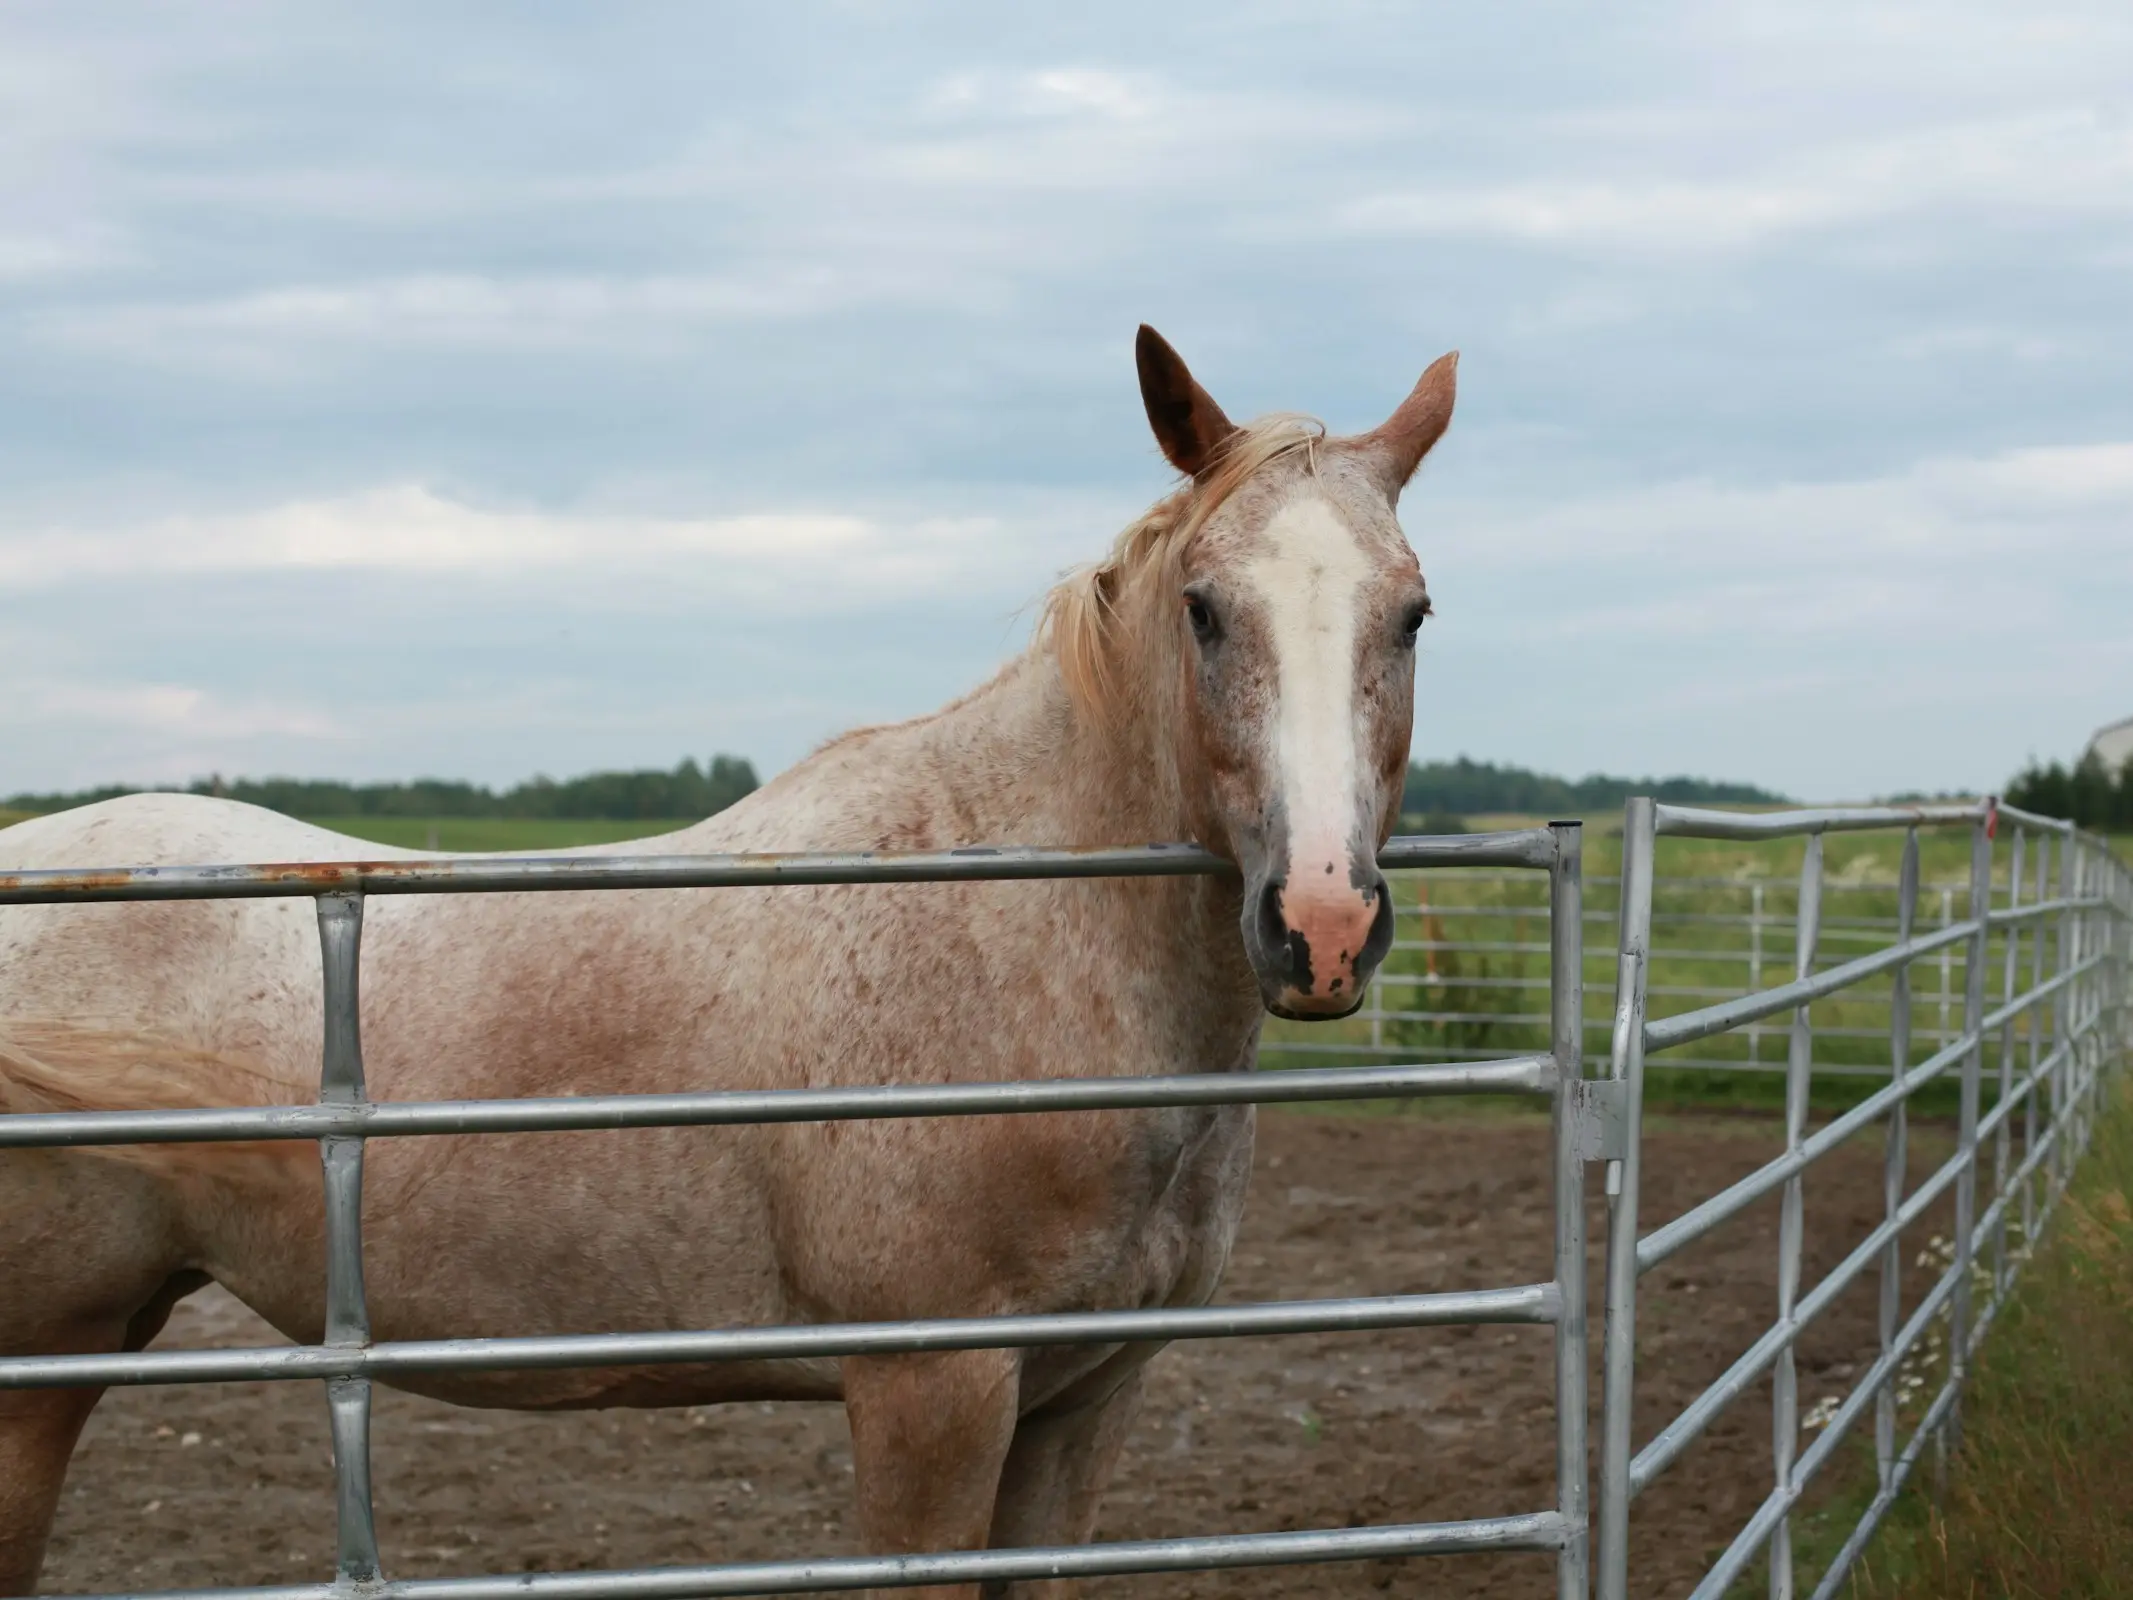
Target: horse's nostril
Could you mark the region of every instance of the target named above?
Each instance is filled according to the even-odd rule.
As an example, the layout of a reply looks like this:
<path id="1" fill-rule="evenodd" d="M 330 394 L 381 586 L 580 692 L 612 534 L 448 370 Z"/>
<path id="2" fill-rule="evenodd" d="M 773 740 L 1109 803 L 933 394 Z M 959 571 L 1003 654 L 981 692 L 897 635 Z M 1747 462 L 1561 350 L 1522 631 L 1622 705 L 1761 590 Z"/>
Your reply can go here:
<path id="1" fill-rule="evenodd" d="M 1365 892 L 1366 903 L 1374 901 L 1376 908 L 1369 933 L 1358 956 L 1356 967 L 1359 975 L 1366 975 L 1373 970 L 1389 951 L 1396 933 L 1396 912 L 1387 880 L 1380 873 L 1376 880 Z"/>
<path id="2" fill-rule="evenodd" d="M 1280 897 L 1284 886 L 1282 880 L 1271 878 L 1261 890 L 1256 910 L 1257 927 L 1262 948 L 1270 955 L 1282 948 L 1287 940 L 1289 930 L 1281 910 Z"/>

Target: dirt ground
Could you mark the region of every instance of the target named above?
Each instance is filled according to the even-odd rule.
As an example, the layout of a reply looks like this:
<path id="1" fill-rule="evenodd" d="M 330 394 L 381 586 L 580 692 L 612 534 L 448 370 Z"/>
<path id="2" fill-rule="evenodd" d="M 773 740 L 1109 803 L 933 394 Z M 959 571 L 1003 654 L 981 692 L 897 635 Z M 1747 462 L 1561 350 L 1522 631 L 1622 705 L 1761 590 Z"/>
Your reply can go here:
<path id="1" fill-rule="evenodd" d="M 1551 1354 L 1544 1328 L 1466 1328 L 1177 1344 L 1153 1363 L 1150 1398 L 1101 1520 L 1106 1539 L 1459 1518 L 1546 1509 L 1553 1501 Z M 801 1405 L 550 1415 L 467 1411 L 383 1390 L 377 1397 L 374 1456 L 379 1530 L 390 1573 L 405 1577 L 625 1566 L 852 1552 L 849 1445 L 839 1408 Z M 1250 1206 L 1223 1297 L 1233 1299 L 1443 1290 L 1542 1280 L 1550 1271 L 1545 1122 L 1536 1118 L 1320 1116 L 1265 1115 Z M 315 1384 L 115 1390 L 96 1410 L 75 1460 L 47 1565 L 45 1588 L 59 1592 L 312 1581 L 331 1574 L 331 1501 L 325 1407 Z M 1776 1205 L 1768 1201 L 1652 1275 L 1641 1312 L 1637 1441 L 1646 1440 L 1766 1326 L 1774 1309 Z M 1639 1502 L 1632 1537 L 1639 1594 L 1680 1595 L 1770 1486 L 1767 1384 L 1759 1384 Z M 1118 1596 L 1552 1596 L 1552 1557 L 1521 1555 L 1419 1559 L 1209 1575 L 1111 1579 L 1089 1589 Z M 1769 1121 L 1705 1119 L 1647 1130 L 1645 1230 L 1767 1159 L 1778 1136 Z M 1870 1136 L 1819 1165 L 1808 1181 L 1808 1284 L 1835 1265 L 1882 1214 L 1880 1141 Z M 1871 1272 L 1802 1343 L 1802 1407 L 1843 1386 L 1875 1343 Z M 243 1307 L 212 1289 L 180 1306 L 159 1345 L 277 1342 Z M 1599 1288 L 1600 1208 L 1594 1199 L 1592 1287 Z M 1914 1171 L 1944 1141 L 1920 1129 Z"/>

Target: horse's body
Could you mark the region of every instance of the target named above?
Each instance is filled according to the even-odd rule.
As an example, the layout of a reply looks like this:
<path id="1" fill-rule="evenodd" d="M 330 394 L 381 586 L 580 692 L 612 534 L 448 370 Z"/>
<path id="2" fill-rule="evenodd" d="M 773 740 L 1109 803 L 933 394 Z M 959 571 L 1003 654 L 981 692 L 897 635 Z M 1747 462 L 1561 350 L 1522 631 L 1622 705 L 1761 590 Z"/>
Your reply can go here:
<path id="1" fill-rule="evenodd" d="M 371 1095 L 397 1100 L 1235 1071 L 1251 1067 L 1263 1007 L 1338 1015 L 1359 996 L 1384 908 L 1368 864 L 1303 880 L 1299 856 L 1336 822 L 1351 859 L 1387 830 L 1384 769 L 1405 761 L 1407 705 L 1344 707 L 1360 731 L 1345 747 L 1281 722 L 1277 768 L 1349 750 L 1348 793 L 1312 798 L 1289 786 L 1240 822 L 1223 705 L 1177 705 L 1184 644 L 1137 662 L 1099 609 L 1076 646 L 1071 613 L 988 685 L 930 718 L 843 737 L 717 818 L 628 852 L 936 848 L 976 842 L 1092 845 L 1197 837 L 1241 862 L 1244 878 L 372 898 L 364 915 L 361 1025 Z M 1213 1109 L 377 1141 L 365 1175 L 365 1277 L 375 1338 L 670 1329 L 1199 1303 L 1216 1289 L 1241 1210 L 1253 1135 L 1249 1109 Z M 430 1375 L 407 1385 L 458 1403 L 532 1408 L 842 1398 L 852 1422 L 862 1533 L 878 1549 L 1086 1540 L 1149 1346 L 627 1369 Z M 287 1103 L 316 1098 L 322 1021 L 317 928 L 308 902 L 276 900 L 14 908 L 0 913 L 0 1110 Z M 316 1153 L 295 1144 L 0 1152 L 0 1352 L 110 1350 L 145 1343 L 178 1297 L 212 1278 L 304 1343 L 323 1334 L 323 1218 Z M 0 831 L 0 869 L 396 855 L 247 805 L 190 797 L 142 795 Z M 94 1393 L 0 1393 L 0 1594 L 28 1591 L 72 1443 Z M 1225 536 L 1217 517 L 1323 520 L 1292 477 L 1294 452 L 1268 452 L 1255 477 L 1181 495 L 1172 514 L 1205 544 Z M 1254 678 L 1268 715 L 1301 679 L 1287 658 Z M 1144 388 L 1165 449 L 1190 473 L 1202 466 L 1160 416 L 1144 352 Z M 1145 679 L 1112 693 L 1086 671 L 1092 648 Z"/>

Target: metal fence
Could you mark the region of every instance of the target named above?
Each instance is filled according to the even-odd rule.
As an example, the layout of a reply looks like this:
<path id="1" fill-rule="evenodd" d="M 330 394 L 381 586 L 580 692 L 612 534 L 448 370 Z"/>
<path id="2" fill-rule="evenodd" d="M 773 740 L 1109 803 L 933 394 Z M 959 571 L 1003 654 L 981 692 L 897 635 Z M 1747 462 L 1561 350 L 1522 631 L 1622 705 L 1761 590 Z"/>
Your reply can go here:
<path id="1" fill-rule="evenodd" d="M 311 1347 L 0 1357 L 0 1388 L 282 1380 L 322 1381 L 329 1405 L 339 1529 L 332 1581 L 193 1593 L 300 1600 L 385 1596 L 425 1600 L 650 1600 L 1225 1568 L 1488 1550 L 1555 1551 L 1560 1600 L 1588 1592 L 1586 1244 L 1582 1172 L 1607 1135 L 1579 1066 L 1582 954 L 1580 827 L 1572 823 L 1495 834 L 1394 840 L 1380 858 L 1386 868 L 1494 867 L 1546 875 L 1553 1031 L 1542 1051 L 1460 1064 L 1342 1067 L 1311 1071 L 897 1087 L 411 1103 L 371 1102 L 364 1092 L 357 981 L 366 895 L 962 881 L 1219 873 L 1234 870 L 1205 851 L 1177 846 L 1085 851 L 985 849 L 926 854 L 655 859 L 574 858 L 27 872 L 0 878 L 0 904 L 299 896 L 317 901 L 326 1015 L 318 1103 L 304 1106 L 0 1116 L 0 1148 L 243 1140 L 318 1140 L 324 1169 L 327 1264 L 325 1342 Z M 364 1293 L 361 1196 L 365 1143 L 372 1138 L 1365 1099 L 1471 1093 L 1525 1095 L 1553 1103 L 1554 1275 L 1549 1281 L 1486 1290 L 1198 1307 L 813 1326 L 677 1330 L 602 1335 L 372 1342 Z M 682 1363 L 1163 1340 L 1482 1323 L 1547 1324 L 1555 1340 L 1557 1503 L 1483 1520 L 1177 1538 L 1081 1547 L 807 1559 L 647 1570 L 408 1580 L 387 1577 L 372 1516 L 369 1443 L 372 1380 L 422 1372 Z"/>
<path id="2" fill-rule="evenodd" d="M 1988 804 L 1736 815 L 1638 801 L 1626 809 L 1617 1004 L 1606 1088 L 1627 1130 L 1624 1152 L 1605 1175 L 1610 1208 L 1596 1573 L 1599 1600 L 1625 1600 L 1631 1571 L 1630 1504 L 1750 1388 L 1769 1378 L 1773 1413 L 1772 1488 L 1692 1591 L 1693 1600 L 1717 1600 L 1763 1560 L 1772 1600 L 1797 1594 L 1790 1522 L 1811 1482 L 1832 1463 L 1850 1432 L 1872 1412 L 1877 1493 L 1813 1586 L 1815 1600 L 1836 1594 L 1925 1451 L 1953 1444 L 1973 1354 L 2034 1245 L 2090 1135 L 2105 1075 L 2125 1062 L 2133 877 L 2102 842 L 2051 819 Z M 1765 840 L 1805 837 L 1789 983 L 1657 1020 L 1647 1016 L 1657 846 L 1663 838 Z M 1642 1095 L 1649 1057 L 1789 1013 L 1783 1154 L 1651 1233 L 1638 1234 Z M 1771 1194 L 1780 1198 L 1775 1318 L 1712 1385 L 1638 1449 L 1631 1432 L 1639 1278 Z M 1827 833 L 1896 830 L 1904 838 L 1895 938 L 1883 947 L 1817 970 Z M 1821 1281 L 1803 1290 L 1804 1182 L 1813 1163 L 1884 1118 L 1885 1215 Z M 1885 974 L 1891 979 L 1886 1086 L 1810 1133 L 1807 1118 L 1818 1036 L 1812 1008 Z M 1871 1271 L 1878 1279 L 1878 1350 L 1857 1381 L 1824 1415 L 1805 1450 L 1794 1353 L 1803 1330 Z M 1971 844 L 1966 917 L 1923 932 L 1918 928 L 1920 828 L 1967 828 Z M 1914 1187 L 1907 1184 L 1906 1105 L 1927 1085 L 1953 1075 L 1961 1093 L 1955 1152 Z M 1963 981 L 1961 1030 L 1921 1055 L 1910 976 L 1917 964 L 1959 948 Z M 1952 1244 L 1945 1267 L 1906 1317 L 1902 1301 L 1903 1234 L 1939 1205 L 1953 1205 Z M 1946 1368 L 1916 1424 L 1905 1430 L 1898 1381 L 1940 1333 Z M 2005 903 L 1994 904 L 1996 836 L 2009 829 Z M 1986 992 L 1997 970 L 1997 1004 Z"/>
<path id="3" fill-rule="evenodd" d="M 1360 1009 L 1345 1026 L 1277 1025 L 1262 1042 L 1261 1061 L 1400 1059 L 1422 1050 L 1443 1059 L 1485 1058 L 1547 1038 L 1548 944 L 1531 933 L 1547 914 L 1529 875 L 1475 871 L 1461 876 L 1449 895 L 1443 882 L 1419 875 L 1394 879 L 1397 936 Z M 1797 877 L 1657 875 L 1652 881 L 1652 965 L 1662 976 L 1646 983 L 1655 1013 L 1760 992 L 1768 976 L 1792 965 L 1797 927 Z M 1876 950 L 1896 937 L 1902 884 L 1894 878 L 1852 877 L 1823 884 L 1816 956 Z M 1616 975 L 1601 965 L 1619 920 L 1620 876 L 1593 874 L 1586 877 L 1587 1005 L 1582 1024 L 1586 1068 L 1606 1068 L 1613 1025 Z M 1888 1038 L 1895 986 L 1885 980 L 1848 991 L 1845 1017 L 1817 1025 L 1817 1075 L 1882 1078 L 1886 1066 L 1865 1061 Z M 1960 950 L 1948 943 L 1924 960 L 1912 985 L 1913 1041 L 1945 1046 L 1961 1032 Z M 1671 1055 L 1670 1069 L 1785 1073 L 1787 1028 L 1781 1023 L 1753 1022 L 1703 1051 Z M 1944 931 L 1969 915 L 1967 870 L 1960 881 L 1918 884 L 1914 920 L 1926 931 Z M 2012 862 L 2002 862 L 1993 887 L 2000 889 Z"/>
<path id="4" fill-rule="evenodd" d="M 1926 1449 L 1953 1440 L 1970 1357 L 2048 1218 L 2090 1133 L 2104 1074 L 2125 1056 L 2133 879 L 2103 844 L 2055 821 L 1989 805 L 1730 814 L 1630 802 L 1617 924 L 1618 977 L 1604 1077 L 1582 1073 L 1585 904 L 1578 825 L 1390 842 L 1385 869 L 1508 869 L 1546 882 L 1545 939 L 1519 939 L 1547 957 L 1545 1035 L 1536 1049 L 1480 1060 L 1154 1078 L 416 1103 L 371 1102 L 365 1095 L 357 1002 L 363 902 L 367 895 L 965 881 L 1225 873 L 1227 865 L 1194 847 L 695 858 L 561 858 L 20 873 L 0 878 L 0 904 L 306 895 L 317 902 L 326 1003 L 320 1094 L 316 1105 L 0 1116 L 0 1149 L 166 1142 L 317 1139 L 322 1152 L 327 1222 L 326 1335 L 316 1347 L 0 1357 L 0 1389 L 299 1379 L 325 1385 L 339 1516 L 331 1581 L 191 1594 L 300 1600 L 652 1600 L 1213 1569 L 1493 1550 L 1554 1551 L 1558 1600 L 1624 1600 L 1631 1570 L 1629 1505 L 1742 1394 L 1769 1376 L 1776 1415 L 1772 1491 L 1693 1592 L 1718 1597 L 1767 1551 L 1773 1600 L 1794 1594 L 1788 1517 L 1852 1428 L 1873 1411 L 1879 1492 L 1813 1593 L 1832 1595 Z M 1549 1100 L 1555 1267 L 1550 1281 L 1464 1292 L 881 1323 L 376 1343 L 370 1339 L 362 1276 L 361 1184 L 370 1138 L 1445 1096 L 1478 1092 Z M 682 1363 L 1387 1329 L 1476 1323 L 1547 1324 L 1554 1335 L 1556 1504 L 1469 1521 L 1172 1538 L 1067 1548 L 941 1552 L 612 1571 L 409 1580 L 386 1576 L 370 1509 L 370 1383 L 417 1372 Z M 1642 1100 L 1648 1057 L 1756 1027 L 1787 1012 L 1785 1153 L 1651 1234 L 1638 1235 Z M 1781 1202 L 1776 1320 L 1702 1396 L 1637 1450 L 1630 1429 L 1640 1277 L 1771 1194 Z M 1671 1016 L 1653 1017 L 1655 853 L 1663 837 L 1807 840 L 1788 938 L 1752 927 L 1754 961 L 1789 963 L 1791 981 L 1719 996 Z M 1819 1157 L 1886 1119 L 1886 1216 L 1821 1283 L 1801 1291 L 1804 1175 Z M 1793 1351 L 1800 1332 L 1871 1268 L 1880 1276 L 1877 1357 L 1803 1452 Z M 1823 935 L 1880 933 L 1823 918 L 1825 834 L 1890 829 L 1905 841 L 1889 943 L 1819 968 Z M 1885 981 L 1887 1084 L 1810 1135 L 1807 1124 L 1818 1032 L 1810 1010 Z M 1584 1167 L 1603 1161 L 1609 1210 L 1596 1558 L 1589 1561 Z M 1962 1096 L 1956 1154 L 1906 1190 L 1905 1103 L 1952 1074 Z M 1964 917 L 1920 930 L 1919 830 L 1971 830 Z M 1901 1235 L 1952 1195 L 1953 1259 L 1906 1318 L 1901 1304 Z M 1894 1383 L 1939 1323 L 1953 1328 L 1945 1379 L 1906 1438 Z M 1915 1027 L 1914 969 L 1961 954 L 1960 1028 Z M 2005 903 L 1995 903 L 1994 840 L 2008 829 Z M 1987 1009 L 1996 947 L 2001 997 Z"/>

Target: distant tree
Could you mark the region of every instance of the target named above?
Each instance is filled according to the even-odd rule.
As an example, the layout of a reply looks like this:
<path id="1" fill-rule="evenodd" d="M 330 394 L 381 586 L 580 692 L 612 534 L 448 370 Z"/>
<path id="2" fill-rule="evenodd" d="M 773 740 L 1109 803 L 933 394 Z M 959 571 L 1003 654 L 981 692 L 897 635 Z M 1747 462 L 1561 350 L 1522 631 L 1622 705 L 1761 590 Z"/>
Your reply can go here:
<path id="1" fill-rule="evenodd" d="M 717 753 L 706 768 L 690 757 L 671 772 L 652 770 L 595 772 L 561 782 L 540 775 L 500 793 L 465 781 L 423 778 L 401 783 L 362 784 L 281 777 L 225 780 L 219 776 L 194 782 L 187 792 L 220 795 L 295 816 L 517 817 L 643 821 L 696 820 L 719 812 L 760 786 L 752 763 L 744 758 Z M 39 813 L 55 812 L 139 791 L 121 785 L 70 794 L 20 794 L 3 802 L 9 809 Z"/>
<path id="2" fill-rule="evenodd" d="M 2133 756 L 2113 773 L 2092 749 L 2069 769 L 2057 761 L 2042 765 L 2031 762 L 2006 785 L 2005 798 L 2015 806 L 2096 829 L 2133 830 Z"/>
<path id="3" fill-rule="evenodd" d="M 1409 768 L 1401 810 L 1407 814 L 1435 812 L 1462 815 L 1482 813 L 1572 814 L 1618 807 L 1631 795 L 1646 795 L 1675 804 L 1778 804 L 1786 797 L 1758 786 L 1682 776 L 1659 779 L 1593 775 L 1574 781 L 1514 766 L 1474 761 L 1463 756 L 1452 762 L 1412 763 Z"/>

